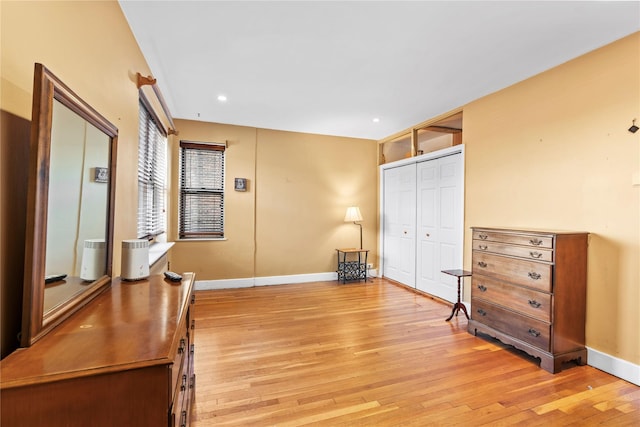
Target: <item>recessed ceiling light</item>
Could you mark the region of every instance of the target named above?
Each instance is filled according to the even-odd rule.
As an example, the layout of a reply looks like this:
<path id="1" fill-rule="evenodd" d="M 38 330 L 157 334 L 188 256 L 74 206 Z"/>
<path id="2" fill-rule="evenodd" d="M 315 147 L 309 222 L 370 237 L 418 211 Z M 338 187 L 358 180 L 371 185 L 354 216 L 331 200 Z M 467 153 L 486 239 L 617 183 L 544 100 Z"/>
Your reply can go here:
<path id="1" fill-rule="evenodd" d="M 373 120 L 371 120 L 375 123 L 377 123 L 381 120 L 378 118 L 373 118 Z"/>
<path id="2" fill-rule="evenodd" d="M 221 102 L 225 102 L 227 101 L 227 97 L 224 95 L 218 95 L 217 100 Z"/>

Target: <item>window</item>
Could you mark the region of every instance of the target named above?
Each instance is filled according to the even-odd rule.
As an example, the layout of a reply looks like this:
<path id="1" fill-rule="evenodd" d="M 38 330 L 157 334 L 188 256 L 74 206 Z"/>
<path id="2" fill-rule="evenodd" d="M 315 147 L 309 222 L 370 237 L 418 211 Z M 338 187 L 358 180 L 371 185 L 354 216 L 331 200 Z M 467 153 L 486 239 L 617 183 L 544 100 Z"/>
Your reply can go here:
<path id="1" fill-rule="evenodd" d="M 167 138 L 164 129 L 144 98 L 140 99 L 139 127 L 138 185 L 138 212 L 137 237 L 141 239 L 151 239 L 165 232 L 165 192 L 166 160 Z"/>
<path id="2" fill-rule="evenodd" d="M 180 141 L 180 196 L 179 219 L 179 238 L 183 239 L 196 238 L 217 238 L 224 237 L 224 160 L 225 144 Z"/>

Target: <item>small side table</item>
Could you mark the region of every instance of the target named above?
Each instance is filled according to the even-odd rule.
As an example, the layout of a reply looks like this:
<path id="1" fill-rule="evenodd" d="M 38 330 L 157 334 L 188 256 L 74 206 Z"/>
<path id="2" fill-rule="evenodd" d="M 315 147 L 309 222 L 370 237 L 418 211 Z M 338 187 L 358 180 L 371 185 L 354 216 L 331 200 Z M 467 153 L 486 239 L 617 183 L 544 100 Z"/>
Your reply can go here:
<path id="1" fill-rule="evenodd" d="M 347 249 L 336 249 L 338 258 L 337 270 L 338 280 L 345 284 L 346 281 L 361 280 L 367 281 L 367 259 L 369 250 L 367 249 L 345 248 Z M 352 255 L 350 260 L 349 255 Z"/>
<path id="2" fill-rule="evenodd" d="M 472 276 L 472 272 L 460 269 L 454 269 L 452 270 L 442 270 L 442 274 L 443 273 L 457 277 L 457 288 L 458 286 L 457 295 L 457 301 L 454 305 L 451 315 L 445 321 L 449 321 L 453 318 L 454 314 L 457 315 L 461 308 L 468 320 L 469 316 L 467 312 L 466 307 L 462 304 L 461 299 L 461 278 Z"/>

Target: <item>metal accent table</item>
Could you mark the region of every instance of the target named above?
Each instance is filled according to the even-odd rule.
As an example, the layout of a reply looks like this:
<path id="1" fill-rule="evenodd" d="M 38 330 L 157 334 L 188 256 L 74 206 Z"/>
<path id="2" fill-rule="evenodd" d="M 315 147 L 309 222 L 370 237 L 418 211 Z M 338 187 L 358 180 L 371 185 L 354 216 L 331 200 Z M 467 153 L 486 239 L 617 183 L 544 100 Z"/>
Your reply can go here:
<path id="1" fill-rule="evenodd" d="M 457 288 L 458 286 L 457 295 L 457 302 L 454 304 L 451 315 L 445 321 L 450 321 L 453 317 L 455 313 L 456 317 L 461 308 L 468 320 L 469 318 L 466 308 L 461 302 L 461 278 L 466 277 L 472 276 L 472 272 L 460 269 L 454 269 L 452 270 L 442 270 L 442 274 L 443 273 L 457 277 Z"/>
<path id="2" fill-rule="evenodd" d="M 368 249 L 344 248 L 342 249 L 336 249 L 338 258 L 337 270 L 338 280 L 345 284 L 346 281 L 361 280 L 367 281 L 367 269 Z"/>

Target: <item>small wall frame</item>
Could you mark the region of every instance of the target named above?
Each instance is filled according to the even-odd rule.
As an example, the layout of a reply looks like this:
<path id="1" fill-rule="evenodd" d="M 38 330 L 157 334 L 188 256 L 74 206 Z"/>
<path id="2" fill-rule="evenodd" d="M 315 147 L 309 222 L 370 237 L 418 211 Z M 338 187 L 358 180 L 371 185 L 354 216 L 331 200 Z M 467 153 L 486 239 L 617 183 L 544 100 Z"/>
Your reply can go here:
<path id="1" fill-rule="evenodd" d="M 235 191 L 238 191 L 243 192 L 247 191 L 247 179 L 245 178 L 235 178 L 234 183 L 234 187 Z"/>
<path id="2" fill-rule="evenodd" d="M 94 180 L 95 182 L 104 183 L 108 183 L 109 179 L 109 169 L 104 167 L 95 167 L 94 170 Z"/>

